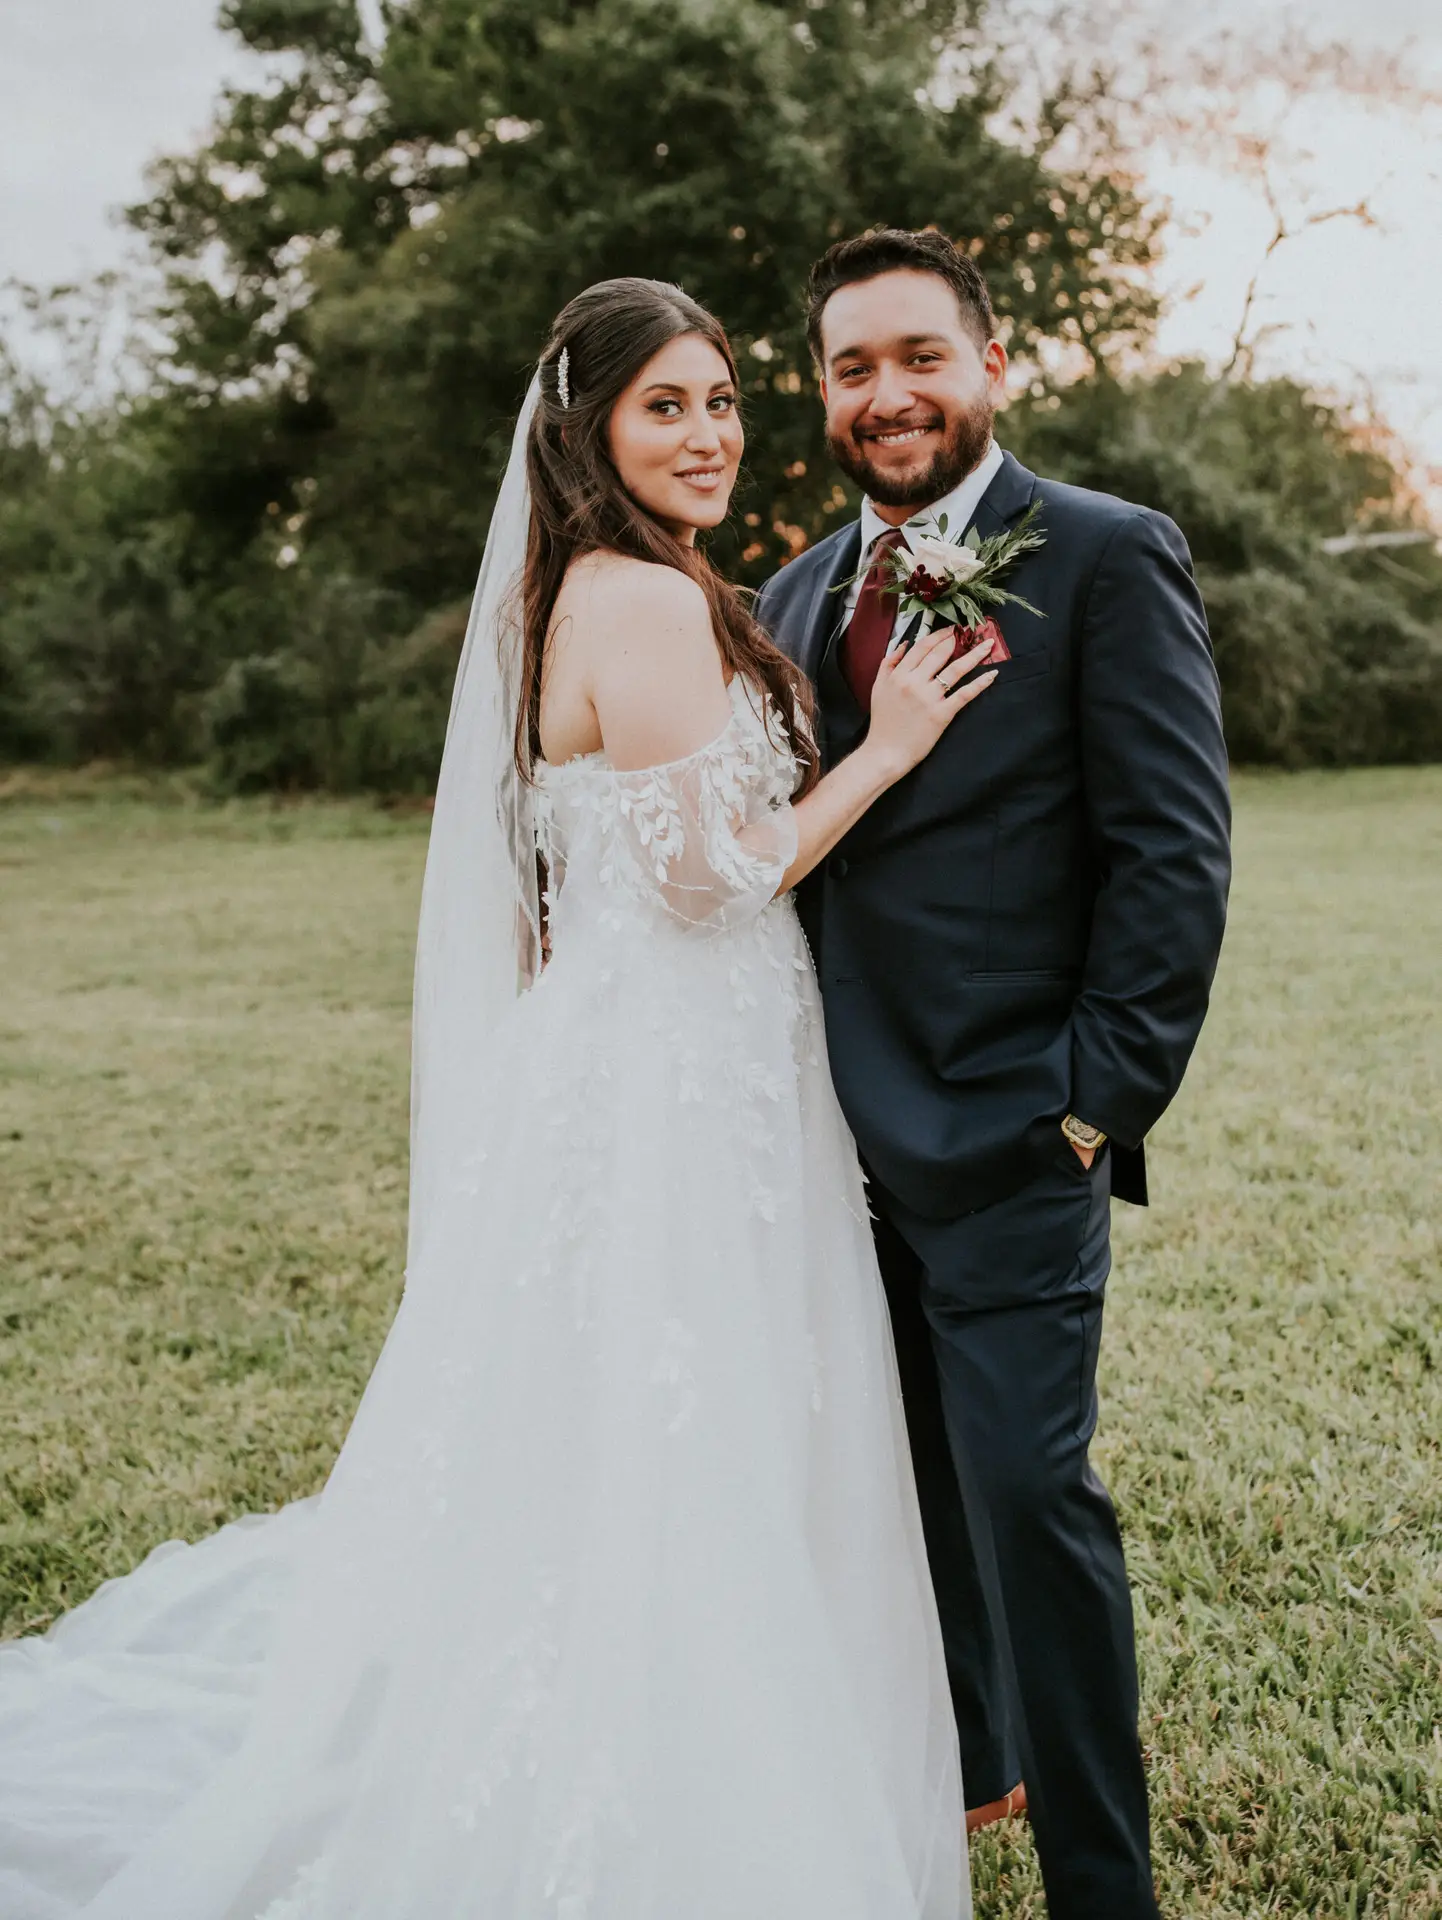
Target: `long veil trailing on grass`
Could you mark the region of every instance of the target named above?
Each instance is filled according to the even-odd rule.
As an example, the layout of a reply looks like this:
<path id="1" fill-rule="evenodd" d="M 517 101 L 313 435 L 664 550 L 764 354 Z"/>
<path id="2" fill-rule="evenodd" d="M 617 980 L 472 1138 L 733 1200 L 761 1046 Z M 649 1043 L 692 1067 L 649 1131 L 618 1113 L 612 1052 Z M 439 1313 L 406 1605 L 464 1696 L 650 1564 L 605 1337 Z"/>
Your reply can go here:
<path id="1" fill-rule="evenodd" d="M 528 532 L 527 440 L 540 395 L 536 374 L 522 405 L 500 491 L 493 511 L 455 684 L 426 863 L 416 958 L 412 1041 L 411 1166 L 408 1256 L 413 1271 L 441 1194 L 446 1188 L 460 1143 L 474 1136 L 475 1101 L 486 1082 L 486 1042 L 515 999 L 535 979 L 540 963 L 540 923 L 532 790 L 516 773 L 513 748 L 520 670 L 519 588 Z"/>

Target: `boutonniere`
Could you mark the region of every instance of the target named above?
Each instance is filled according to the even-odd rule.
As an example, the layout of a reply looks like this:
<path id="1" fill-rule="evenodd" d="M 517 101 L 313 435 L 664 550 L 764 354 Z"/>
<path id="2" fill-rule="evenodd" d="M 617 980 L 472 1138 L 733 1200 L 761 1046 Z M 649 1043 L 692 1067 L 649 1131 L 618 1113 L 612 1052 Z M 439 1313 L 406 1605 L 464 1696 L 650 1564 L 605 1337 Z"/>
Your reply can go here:
<path id="1" fill-rule="evenodd" d="M 947 519 L 944 514 L 936 521 L 941 538 L 926 535 L 916 538 L 910 551 L 901 546 L 887 555 L 891 577 L 880 590 L 896 597 L 904 615 L 925 614 L 922 631 L 927 633 L 939 621 L 965 629 L 979 628 L 988 621 L 990 610 L 1014 603 L 1041 617 L 1040 610 L 1001 584 L 1002 578 L 1025 553 L 1042 548 L 1047 537 L 1036 525 L 1042 503 L 1035 500 L 1017 525 L 982 540 L 974 525 L 959 542 L 947 539 Z"/>

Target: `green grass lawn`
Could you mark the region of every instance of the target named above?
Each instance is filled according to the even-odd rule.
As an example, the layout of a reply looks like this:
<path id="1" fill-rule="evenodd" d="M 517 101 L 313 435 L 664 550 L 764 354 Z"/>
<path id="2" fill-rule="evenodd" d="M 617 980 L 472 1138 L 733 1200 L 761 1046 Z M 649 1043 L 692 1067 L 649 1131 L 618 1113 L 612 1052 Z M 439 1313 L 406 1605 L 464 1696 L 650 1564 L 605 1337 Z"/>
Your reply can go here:
<path id="1" fill-rule="evenodd" d="M 1157 1134 L 1150 1214 L 1120 1209 L 1103 1382 L 1102 1458 L 1131 1542 L 1164 1910 L 1170 1915 L 1442 1916 L 1442 1260 L 1442 770 L 1240 780 L 1235 913 L 1213 1013 L 1184 1094 Z M 159 1542 L 313 1490 L 336 1451 L 399 1294 L 405 1204 L 408 983 L 426 823 L 345 805 L 200 807 L 150 790 L 12 785 L 0 808 L 0 1615 L 11 1634 L 38 1628 Z M 991 1832 L 973 1850 L 979 1915 L 1038 1918 L 1043 1911 L 1025 1830 Z"/>

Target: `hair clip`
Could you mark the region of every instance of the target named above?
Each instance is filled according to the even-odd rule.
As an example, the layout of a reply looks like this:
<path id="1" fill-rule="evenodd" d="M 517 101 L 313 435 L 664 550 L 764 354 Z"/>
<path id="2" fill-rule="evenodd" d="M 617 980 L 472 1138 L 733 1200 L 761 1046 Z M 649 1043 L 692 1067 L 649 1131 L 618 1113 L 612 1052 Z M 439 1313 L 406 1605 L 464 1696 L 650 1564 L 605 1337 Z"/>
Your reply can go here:
<path id="1" fill-rule="evenodd" d="M 569 367 L 569 349 L 563 346 L 557 362 L 557 387 L 559 399 L 563 410 L 568 410 L 570 406 Z"/>

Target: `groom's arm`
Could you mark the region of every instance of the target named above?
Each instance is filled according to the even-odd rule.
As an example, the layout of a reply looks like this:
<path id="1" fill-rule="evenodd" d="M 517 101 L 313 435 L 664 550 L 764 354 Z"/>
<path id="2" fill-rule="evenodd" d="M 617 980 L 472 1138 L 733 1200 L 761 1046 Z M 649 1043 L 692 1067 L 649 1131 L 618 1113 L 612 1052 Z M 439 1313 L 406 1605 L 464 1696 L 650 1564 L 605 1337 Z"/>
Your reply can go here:
<path id="1" fill-rule="evenodd" d="M 1073 1026 L 1072 1111 L 1127 1146 L 1137 1145 L 1176 1094 L 1201 1027 L 1222 942 L 1230 874 L 1230 804 L 1218 685 L 1203 608 L 1184 538 L 1165 516 L 1139 508 L 1111 534 L 1090 584 L 1079 647 L 1080 730 L 1090 838 L 1101 878 Z"/>

